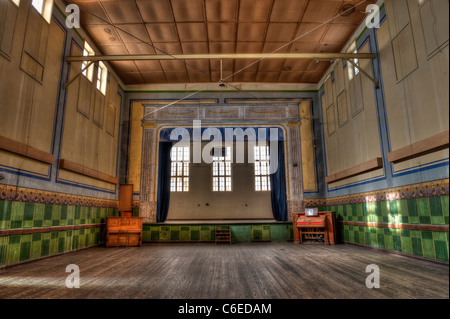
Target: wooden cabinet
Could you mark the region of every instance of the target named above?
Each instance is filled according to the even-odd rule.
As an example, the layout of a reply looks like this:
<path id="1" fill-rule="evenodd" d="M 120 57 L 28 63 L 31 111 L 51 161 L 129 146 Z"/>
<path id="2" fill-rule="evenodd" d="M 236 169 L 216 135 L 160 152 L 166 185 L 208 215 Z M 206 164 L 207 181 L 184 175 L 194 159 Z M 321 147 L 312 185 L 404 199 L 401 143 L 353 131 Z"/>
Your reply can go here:
<path id="1" fill-rule="evenodd" d="M 106 247 L 121 246 L 142 246 L 142 239 L 143 217 L 106 217 Z"/>

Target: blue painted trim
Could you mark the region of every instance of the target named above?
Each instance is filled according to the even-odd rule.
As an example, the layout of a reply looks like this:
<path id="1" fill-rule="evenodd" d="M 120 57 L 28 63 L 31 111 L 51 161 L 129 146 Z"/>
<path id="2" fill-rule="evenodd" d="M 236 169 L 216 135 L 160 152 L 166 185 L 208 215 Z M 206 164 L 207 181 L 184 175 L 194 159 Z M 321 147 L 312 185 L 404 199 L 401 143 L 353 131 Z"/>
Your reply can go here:
<path id="1" fill-rule="evenodd" d="M 5 165 L 0 165 L 0 171 L 6 172 L 14 175 L 32 178 L 40 180 L 49 181 L 50 181 L 50 176 L 48 175 L 43 175 L 33 172 L 25 170 L 7 166 Z"/>

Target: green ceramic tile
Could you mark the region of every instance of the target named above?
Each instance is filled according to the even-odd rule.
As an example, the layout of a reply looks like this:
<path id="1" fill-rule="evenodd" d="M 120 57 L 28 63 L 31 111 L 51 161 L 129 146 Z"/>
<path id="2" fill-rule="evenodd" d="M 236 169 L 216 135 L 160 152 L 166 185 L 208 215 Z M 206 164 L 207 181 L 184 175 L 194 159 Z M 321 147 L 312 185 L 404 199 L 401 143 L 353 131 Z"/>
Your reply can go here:
<path id="1" fill-rule="evenodd" d="M 418 217 L 418 211 L 417 204 L 417 200 L 413 198 L 414 199 L 408 199 L 407 202 L 408 213 L 409 217 Z"/>
<path id="2" fill-rule="evenodd" d="M 430 197 L 429 200 L 430 210 L 431 216 L 443 216 L 443 212 L 442 208 L 441 197 Z"/>
<path id="3" fill-rule="evenodd" d="M 410 230 L 406 229 L 402 229 L 401 232 L 401 236 L 404 237 L 410 237 Z"/>
<path id="4" fill-rule="evenodd" d="M 374 203 L 375 209 L 375 214 L 377 217 L 381 217 L 383 214 L 382 210 L 383 208 L 382 204 L 385 203 L 389 203 L 387 202 L 376 202 Z M 386 207 L 385 208 L 386 210 Z"/>
<path id="5" fill-rule="evenodd" d="M 2 266 L 6 264 L 7 260 L 7 255 L 8 241 L 8 237 L 4 236 L 6 237 L 0 237 L 0 266 Z"/>
<path id="6" fill-rule="evenodd" d="M 191 228 L 191 232 L 190 236 L 192 241 L 195 241 L 200 240 L 200 231 L 198 230 L 192 230 Z"/>
<path id="7" fill-rule="evenodd" d="M 442 196 L 440 197 L 441 201 L 441 204 L 444 217 L 446 217 L 447 222 L 446 223 L 448 226 L 449 209 L 449 196 Z"/>
<path id="8" fill-rule="evenodd" d="M 14 202 L 12 203 L 11 212 L 11 219 L 10 228 L 22 228 L 22 224 L 24 213 L 25 203 L 23 202 Z"/>
<path id="9" fill-rule="evenodd" d="M 364 235 L 365 236 L 364 241 L 365 245 L 370 246 L 371 246 L 372 242 L 371 244 L 371 238 L 370 234 L 372 233 L 369 232 L 365 232 Z"/>
<path id="10" fill-rule="evenodd" d="M 411 230 L 410 233 L 410 237 L 415 238 L 421 238 L 421 231 L 415 230 Z"/>
<path id="11" fill-rule="evenodd" d="M 286 225 L 270 225 L 270 237 L 272 242 L 283 242 L 287 241 L 288 236 L 288 232 L 286 230 Z M 289 234 L 291 231 L 293 236 L 293 229 L 289 229 Z"/>
<path id="12" fill-rule="evenodd" d="M 33 227 L 33 223 L 34 207 L 34 203 L 32 203 L 27 202 L 24 206 L 24 212 L 23 219 L 22 228 L 29 228 Z"/>
<path id="13" fill-rule="evenodd" d="M 400 215 L 399 212 L 399 200 L 395 200 L 390 202 L 390 214 L 394 216 L 396 216 Z"/>
<path id="14" fill-rule="evenodd" d="M 439 240 L 435 240 L 434 242 L 436 254 L 436 259 L 442 260 L 444 261 L 448 261 L 448 242 Z"/>
<path id="15" fill-rule="evenodd" d="M 360 234 L 359 232 L 355 230 L 353 233 L 353 237 L 354 243 L 355 243 L 359 244 L 360 242 Z"/>
<path id="16" fill-rule="evenodd" d="M 393 238 L 393 249 L 397 251 L 402 251 L 402 245 L 401 236 L 398 236 L 394 235 Z"/>
<path id="17" fill-rule="evenodd" d="M 419 198 L 418 200 L 417 198 L 418 210 L 419 216 L 430 216 L 430 207 L 429 198 Z"/>
<path id="18" fill-rule="evenodd" d="M 42 227 L 43 225 L 44 216 L 45 212 L 45 204 L 37 203 L 39 204 L 35 204 L 34 210 L 33 223 L 33 227 Z"/>
<path id="19" fill-rule="evenodd" d="M 402 236 L 401 238 L 402 244 L 402 252 L 405 253 L 409 254 L 413 254 L 412 244 L 411 237 L 406 237 Z"/>
<path id="20" fill-rule="evenodd" d="M 349 231 L 350 230 L 344 230 L 344 240 L 350 242 L 351 242 Z"/>
<path id="21" fill-rule="evenodd" d="M 366 236 L 364 235 L 367 233 L 363 232 L 359 232 L 358 235 L 359 233 L 359 239 L 358 243 L 361 244 L 366 244 L 365 240 Z"/>
<path id="22" fill-rule="evenodd" d="M 151 234 L 151 240 L 154 241 L 158 241 L 159 239 L 159 233 L 160 235 L 159 231 L 153 231 L 152 229 Z"/>
<path id="23" fill-rule="evenodd" d="M 392 230 L 389 228 L 384 228 L 384 234 L 387 235 L 392 235 Z"/>
<path id="24" fill-rule="evenodd" d="M 160 229 L 160 240 L 165 241 L 170 241 L 171 235 L 170 226 L 161 226 Z"/>
<path id="25" fill-rule="evenodd" d="M 417 216 L 409 216 L 409 223 L 412 224 L 419 224 L 419 217 Z"/>
<path id="26" fill-rule="evenodd" d="M 231 228 L 232 241 L 235 242 L 245 243 L 246 242 L 251 242 L 251 226 L 249 225 L 232 225 Z"/>
<path id="27" fill-rule="evenodd" d="M 20 247 L 20 252 L 19 261 L 24 261 L 30 259 L 31 249 L 31 235 L 24 235 L 21 242 Z"/>
<path id="28" fill-rule="evenodd" d="M 172 229 L 171 232 L 171 238 L 169 239 L 176 241 L 180 240 L 180 230 L 176 230 Z"/>
<path id="29" fill-rule="evenodd" d="M 412 237 L 411 239 L 413 254 L 419 256 L 423 256 L 422 246 L 422 242 L 420 238 Z"/>
<path id="30" fill-rule="evenodd" d="M 370 233 L 370 246 L 375 247 L 379 246 L 378 245 L 378 237 L 376 233 Z"/>
<path id="31" fill-rule="evenodd" d="M 19 262 L 20 254 L 20 237 L 22 236 L 16 235 L 14 236 L 10 236 L 9 239 L 8 247 L 7 252 L 7 264 L 11 264 Z"/>
<path id="32" fill-rule="evenodd" d="M 394 243 L 393 236 L 391 235 L 385 235 L 384 238 L 385 242 L 384 240 L 385 249 L 390 250 L 394 250 Z"/>
<path id="33" fill-rule="evenodd" d="M 434 259 L 436 258 L 435 255 L 434 241 L 429 239 L 423 239 L 422 237 L 423 255 L 424 257 Z"/>
<path id="34" fill-rule="evenodd" d="M 0 229 L 9 229 L 10 225 L 11 215 L 11 210 L 12 202 L 10 201 L 0 201 Z"/>
<path id="35" fill-rule="evenodd" d="M 385 248 L 385 236 L 382 234 L 377 234 L 377 242 L 378 248 Z"/>
<path id="36" fill-rule="evenodd" d="M 355 204 L 355 208 L 357 215 L 358 216 L 362 216 L 360 217 L 364 216 L 363 208 L 363 204 Z"/>
<path id="37" fill-rule="evenodd" d="M 190 227 L 188 226 L 183 226 L 185 227 L 181 227 L 180 238 L 181 241 L 190 241 Z"/>

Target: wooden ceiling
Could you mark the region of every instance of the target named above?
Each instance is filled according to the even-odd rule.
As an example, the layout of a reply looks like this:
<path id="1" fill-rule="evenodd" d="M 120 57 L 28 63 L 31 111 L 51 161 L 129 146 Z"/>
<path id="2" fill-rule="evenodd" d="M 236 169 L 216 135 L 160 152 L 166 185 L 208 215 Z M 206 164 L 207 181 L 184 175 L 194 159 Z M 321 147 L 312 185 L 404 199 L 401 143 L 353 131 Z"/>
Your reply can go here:
<path id="1" fill-rule="evenodd" d="M 365 6 L 376 1 L 367 1 L 352 12 L 339 17 L 330 22 L 326 22 L 362 1 L 320 0 L 77 0 L 69 2 L 80 5 L 82 26 L 103 55 L 172 54 L 259 53 L 270 53 L 304 34 L 309 33 L 276 53 L 288 53 L 340 52 L 353 33 L 366 17 Z M 160 61 L 118 61 L 110 63 L 125 84 L 183 83 L 216 82 L 220 80 L 220 60 Z M 266 59 L 261 61 L 228 79 L 228 82 L 317 83 L 330 65 L 330 61 Z M 256 60 L 237 59 L 223 61 L 223 77 L 225 78 L 254 62 Z"/>

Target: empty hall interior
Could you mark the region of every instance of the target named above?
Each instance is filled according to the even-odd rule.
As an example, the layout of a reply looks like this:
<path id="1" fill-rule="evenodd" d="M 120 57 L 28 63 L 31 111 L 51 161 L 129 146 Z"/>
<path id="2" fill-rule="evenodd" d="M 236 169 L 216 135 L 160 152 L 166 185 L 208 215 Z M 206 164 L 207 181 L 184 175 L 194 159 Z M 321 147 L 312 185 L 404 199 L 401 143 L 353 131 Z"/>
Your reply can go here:
<path id="1" fill-rule="evenodd" d="M 449 1 L 439 0 L 0 0 L 0 299 L 111 299 L 449 299 Z"/>

